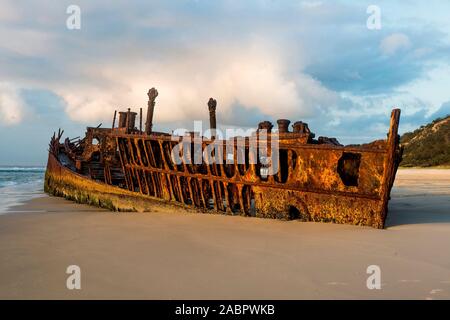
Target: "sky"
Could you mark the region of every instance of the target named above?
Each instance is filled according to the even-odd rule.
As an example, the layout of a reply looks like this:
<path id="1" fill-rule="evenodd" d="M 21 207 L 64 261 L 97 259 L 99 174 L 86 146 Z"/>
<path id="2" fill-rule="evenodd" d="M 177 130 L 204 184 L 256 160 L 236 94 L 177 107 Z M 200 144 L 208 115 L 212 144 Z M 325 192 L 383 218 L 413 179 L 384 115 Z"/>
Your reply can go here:
<path id="1" fill-rule="evenodd" d="M 156 87 L 159 92 L 154 113 L 154 130 L 170 132 L 177 128 L 192 128 L 194 120 L 208 120 L 207 100 L 213 96 L 217 101 L 217 119 L 219 127 L 256 127 L 259 121 L 269 120 L 275 123 L 280 118 L 307 122 L 316 136 L 336 137 L 342 143 L 362 143 L 386 137 L 391 109 L 397 107 L 402 109 L 400 133 L 410 131 L 436 118 L 450 114 L 450 1 L 427 0 L 378 1 L 260 0 L 234 1 L 229 0 L 129 1 L 20 1 L 0 0 L 0 165 L 46 165 L 49 137 L 61 127 L 69 137 L 83 136 L 86 126 L 111 126 L 114 110 L 146 108 L 148 88 Z M 67 28 L 68 19 L 73 22 L 73 11 L 66 12 L 71 4 L 80 8 L 80 29 Z M 379 9 L 379 28 L 367 28 L 374 17 L 370 5 Z"/>

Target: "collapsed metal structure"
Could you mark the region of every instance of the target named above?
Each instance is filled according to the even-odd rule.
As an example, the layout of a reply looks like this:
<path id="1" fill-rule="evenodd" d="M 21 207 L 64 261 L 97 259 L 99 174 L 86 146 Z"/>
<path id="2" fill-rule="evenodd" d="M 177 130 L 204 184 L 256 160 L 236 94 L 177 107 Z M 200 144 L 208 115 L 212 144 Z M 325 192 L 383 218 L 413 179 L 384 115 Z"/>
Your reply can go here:
<path id="1" fill-rule="evenodd" d="M 139 128 L 135 128 L 137 113 L 130 110 L 119 112 L 117 127 L 115 111 L 112 128 L 88 127 L 84 139 L 66 139 L 61 144 L 62 131 L 51 138 L 45 184 L 45 191 L 78 201 L 102 206 L 114 210 L 150 211 L 155 200 L 198 209 L 204 212 L 215 212 L 248 216 L 342 223 L 383 228 L 386 220 L 389 196 L 402 153 L 398 133 L 400 109 L 392 110 L 389 133 L 386 140 L 378 140 L 368 144 L 343 146 L 335 138 L 321 137 L 316 139 L 306 123 L 298 121 L 292 125 L 293 131 L 289 130 L 290 121 L 285 119 L 277 120 L 278 130 L 274 131 L 270 121 L 261 121 L 256 132 L 250 136 L 233 138 L 223 141 L 215 138 L 217 101 L 211 98 L 208 103 L 211 137 L 205 138 L 194 132 L 187 133 L 189 138 L 153 131 L 153 115 L 158 92 L 153 88 L 148 91 L 149 100 L 144 131 L 142 127 L 142 109 L 140 109 Z M 199 153 L 217 144 L 221 146 L 213 151 L 215 161 L 209 162 L 202 159 L 200 163 L 192 161 Z M 268 156 L 276 154 L 275 163 L 270 164 L 278 169 L 270 171 L 260 155 L 261 150 Z M 174 148 L 182 142 L 182 162 L 175 163 L 172 156 Z M 256 151 L 251 145 L 264 146 Z M 277 143 L 275 147 L 269 142 L 275 139 Z M 227 145 L 232 145 L 231 152 Z"/>

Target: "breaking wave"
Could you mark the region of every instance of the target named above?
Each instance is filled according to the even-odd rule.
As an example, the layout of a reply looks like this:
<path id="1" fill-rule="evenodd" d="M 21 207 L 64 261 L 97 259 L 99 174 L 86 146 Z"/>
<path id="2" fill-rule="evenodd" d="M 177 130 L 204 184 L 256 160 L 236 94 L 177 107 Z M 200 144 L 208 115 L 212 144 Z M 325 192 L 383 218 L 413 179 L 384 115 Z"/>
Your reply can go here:
<path id="1" fill-rule="evenodd" d="M 9 166 L 2 166 L 0 169 L 0 214 L 1 214 L 10 207 L 24 202 L 35 197 L 43 194 L 43 186 L 45 170 L 45 167 L 41 167 L 35 166 L 31 167 Z"/>
<path id="2" fill-rule="evenodd" d="M 44 172 L 46 168 L 44 167 L 0 167 L 0 172 Z"/>

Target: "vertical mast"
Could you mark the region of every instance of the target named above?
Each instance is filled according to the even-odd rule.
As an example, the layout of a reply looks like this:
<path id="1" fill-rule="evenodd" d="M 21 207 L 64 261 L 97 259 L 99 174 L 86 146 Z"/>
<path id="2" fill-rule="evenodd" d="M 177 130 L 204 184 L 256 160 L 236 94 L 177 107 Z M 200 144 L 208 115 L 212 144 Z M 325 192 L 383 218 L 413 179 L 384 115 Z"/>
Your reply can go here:
<path id="1" fill-rule="evenodd" d="M 116 117 L 117 113 L 117 109 L 116 111 L 115 109 L 114 114 L 112 125 L 112 129 L 114 129 L 115 125 Z"/>
<path id="2" fill-rule="evenodd" d="M 139 124 L 139 134 L 142 134 L 142 108 L 140 108 Z"/>
<path id="3" fill-rule="evenodd" d="M 147 119 L 146 117 L 145 131 L 147 135 L 151 134 L 152 130 L 152 123 L 156 97 L 158 96 L 158 92 L 155 88 L 151 88 L 148 92 L 149 102 L 148 100 Z"/>
<path id="4" fill-rule="evenodd" d="M 217 103 L 215 99 L 211 98 L 210 98 L 208 102 L 209 113 L 210 125 L 211 135 L 211 139 L 213 139 L 215 138 L 216 130 L 216 109 Z"/>

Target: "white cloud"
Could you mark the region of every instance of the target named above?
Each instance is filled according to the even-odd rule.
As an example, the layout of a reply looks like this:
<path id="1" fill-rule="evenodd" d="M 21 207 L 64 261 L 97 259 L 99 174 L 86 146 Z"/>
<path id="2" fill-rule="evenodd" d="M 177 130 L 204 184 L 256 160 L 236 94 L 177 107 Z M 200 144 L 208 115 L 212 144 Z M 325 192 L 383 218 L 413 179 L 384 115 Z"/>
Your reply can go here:
<path id="1" fill-rule="evenodd" d="M 24 103 L 19 94 L 17 89 L 13 85 L 6 83 L 0 83 L 0 124 L 9 125 L 14 125 L 20 123 L 24 115 Z"/>
<path id="2" fill-rule="evenodd" d="M 8 50 L 15 54 L 26 56 L 33 56 L 49 54 L 54 50 L 54 44 L 53 37 L 51 34 L 33 30 L 25 29 L 17 29 L 7 27 L 9 28 L 0 28 L 0 39 L 8 39 L 0 45 L 0 48 Z"/>
<path id="3" fill-rule="evenodd" d="M 322 1 L 301 1 L 300 4 L 302 7 L 311 8 L 318 7 L 323 5 Z"/>
<path id="4" fill-rule="evenodd" d="M 0 19 L 3 23 L 14 22 L 18 21 L 20 17 L 20 15 L 16 7 L 13 3 L 12 1 L 4 0 L 2 3 L 0 13 Z"/>
<path id="5" fill-rule="evenodd" d="M 422 101 L 427 102 L 429 111 L 427 115 L 430 115 L 438 110 L 443 103 L 449 101 L 449 92 L 448 83 L 450 83 L 450 64 L 446 63 L 441 63 L 429 67 L 424 77 L 401 87 L 397 90 L 407 96 L 413 96 Z"/>
<path id="6" fill-rule="evenodd" d="M 416 36 L 410 39 L 404 33 L 393 33 L 378 42 L 380 34 L 375 33 L 359 35 L 354 27 L 365 29 L 365 24 L 356 13 L 365 14 L 358 6 L 309 0 L 288 4 L 270 1 L 240 2 L 199 2 L 186 6 L 157 1 L 148 6 L 144 2 L 131 6 L 127 2 L 119 3 L 81 1 L 83 25 L 81 32 L 70 32 L 65 27 L 65 3 L 54 4 L 48 0 L 42 0 L 51 5 L 33 4 L 9 6 L 9 13 L 0 13 L 0 19 L 7 16 L 8 23 L 0 23 L 0 37 L 10 40 L 0 43 L 0 51 L 6 54 L 0 58 L 0 82 L 20 83 L 21 87 L 46 90 L 56 93 L 66 101 L 65 110 L 72 120 L 94 125 L 100 122 L 110 125 L 113 111 L 119 109 L 146 107 L 148 89 L 154 85 L 159 91 L 155 113 L 155 122 L 165 124 L 207 118 L 207 99 L 212 96 L 218 100 L 218 114 L 227 115 L 228 126 L 233 121 L 238 123 L 243 115 L 251 117 L 253 112 L 274 118 L 289 118 L 293 120 L 303 117 L 317 120 L 319 126 L 340 122 L 344 131 L 347 117 L 362 117 L 367 114 L 389 113 L 391 103 L 398 99 L 398 94 L 393 92 L 391 101 L 365 104 L 370 98 L 359 86 L 370 88 L 378 86 L 385 90 L 393 89 L 402 74 L 382 82 L 378 79 L 401 72 L 400 56 L 394 57 L 390 63 L 395 68 L 376 72 L 379 54 L 393 55 L 414 45 L 413 57 L 428 57 L 430 44 L 420 42 Z M 352 92 L 361 99 L 345 99 L 344 93 L 328 89 L 321 81 L 331 88 Z M 16 114 L 4 118 L 16 123 L 23 117 L 18 107 Z M 247 109 L 237 115 L 231 113 L 235 105 Z M 343 112 L 340 119 L 331 116 Z M 406 95 L 415 95 L 415 91 L 409 91 Z M 406 72 L 407 81 L 413 78 Z M 331 34 L 326 41 L 318 41 Z M 440 99 L 448 98 L 447 92 Z M 19 99 L 16 105 L 23 105 Z"/>
<path id="7" fill-rule="evenodd" d="M 411 46 L 411 42 L 408 36 L 402 33 L 394 33 L 382 39 L 381 43 L 380 44 L 380 48 L 381 52 L 385 55 L 393 55 L 399 51 L 403 49 L 407 49 Z"/>
<path id="8" fill-rule="evenodd" d="M 158 18 L 144 19 L 145 15 L 137 18 L 139 30 L 160 29 L 187 26 L 185 33 L 177 31 L 176 36 L 170 39 L 155 37 L 150 42 L 130 35 L 130 30 L 107 41 L 97 39 L 95 33 L 69 33 L 64 26 L 65 11 L 46 10 L 45 19 L 37 28 L 31 28 L 25 22 L 38 7 L 22 9 L 24 24 L 15 29 L 0 23 L 0 36 L 8 37 L 12 40 L 0 45 L 0 49 L 17 54 L 28 64 L 14 70 L 9 68 L 6 76 L 0 75 L 0 80 L 13 81 L 27 88 L 35 88 L 52 91 L 64 99 L 67 113 L 72 120 L 87 123 L 98 122 L 109 123 L 114 110 L 130 108 L 137 110 L 141 107 L 146 110 L 148 88 L 155 86 L 159 91 L 154 119 L 160 123 L 194 120 L 207 117 L 206 101 L 212 96 L 218 100 L 218 112 L 228 112 L 236 104 L 249 110 L 256 109 L 263 114 L 275 117 L 306 116 L 312 114 L 315 106 L 326 106 L 337 101 L 338 95 L 322 86 L 320 82 L 302 72 L 301 57 L 297 52 L 298 45 L 287 50 L 286 44 L 281 47 L 272 33 L 258 37 L 256 33 L 211 38 L 205 33 L 198 34 L 188 27 L 197 21 L 197 16 L 188 13 L 170 14 L 163 9 L 161 14 L 149 16 Z M 94 25 L 87 17 L 94 12 L 91 4 L 83 3 L 82 9 L 86 29 L 101 30 L 105 25 Z M 215 32 L 226 35 L 222 27 L 216 27 Z M 41 61 L 51 68 L 52 74 L 42 66 Z M 58 21 L 62 22 L 61 29 L 55 28 Z"/>
<path id="9" fill-rule="evenodd" d="M 280 50 L 259 39 L 246 43 L 233 44 L 225 43 L 220 44 L 216 43 L 214 47 L 197 48 L 193 50 L 186 49 L 182 58 L 176 55 L 160 60 L 145 60 L 131 61 L 125 64 L 121 61 L 110 61 L 99 65 L 95 64 L 84 66 L 88 71 L 86 76 L 100 75 L 96 82 L 101 83 L 101 87 L 90 87 L 80 82 L 58 86 L 55 91 L 67 101 L 67 112 L 72 119 L 85 122 L 100 121 L 110 121 L 114 109 L 131 107 L 136 110 L 141 107 L 146 110 L 147 92 L 150 87 L 155 86 L 159 92 L 155 114 L 155 121 L 159 123 L 179 121 L 188 121 L 207 117 L 206 103 L 210 96 L 217 99 L 219 112 L 229 112 L 236 103 L 248 109 L 257 107 L 260 112 L 273 118 L 310 115 L 316 106 L 325 106 L 336 103 L 338 98 L 337 94 L 325 88 L 317 81 L 302 73 L 292 73 Z"/>

